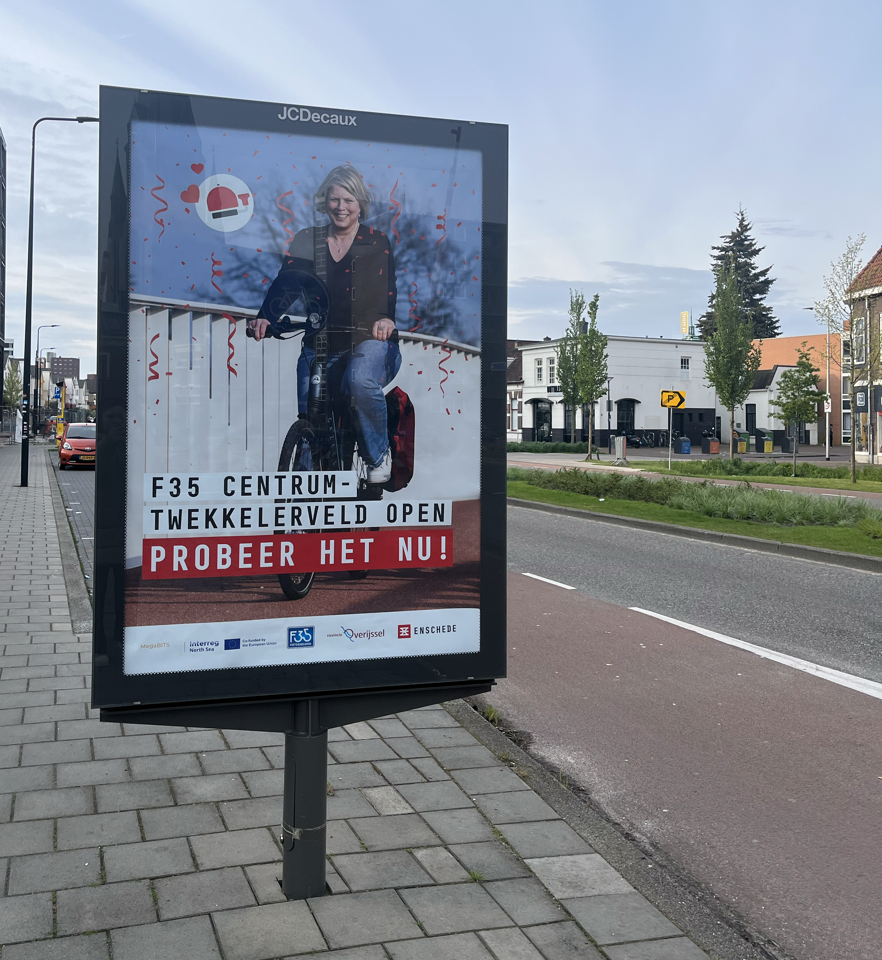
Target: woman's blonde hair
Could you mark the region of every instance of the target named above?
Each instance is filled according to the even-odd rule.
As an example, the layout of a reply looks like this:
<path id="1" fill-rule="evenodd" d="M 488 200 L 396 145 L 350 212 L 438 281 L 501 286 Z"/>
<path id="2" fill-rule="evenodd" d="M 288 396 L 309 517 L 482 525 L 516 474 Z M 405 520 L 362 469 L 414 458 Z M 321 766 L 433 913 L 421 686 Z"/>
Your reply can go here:
<path id="1" fill-rule="evenodd" d="M 315 195 L 314 200 L 316 212 L 327 213 L 327 196 L 332 186 L 339 186 L 351 194 L 357 199 L 360 209 L 360 220 L 367 219 L 370 211 L 371 197 L 364 184 L 361 176 L 355 168 L 350 165 L 342 165 L 334 168 L 327 175 Z"/>

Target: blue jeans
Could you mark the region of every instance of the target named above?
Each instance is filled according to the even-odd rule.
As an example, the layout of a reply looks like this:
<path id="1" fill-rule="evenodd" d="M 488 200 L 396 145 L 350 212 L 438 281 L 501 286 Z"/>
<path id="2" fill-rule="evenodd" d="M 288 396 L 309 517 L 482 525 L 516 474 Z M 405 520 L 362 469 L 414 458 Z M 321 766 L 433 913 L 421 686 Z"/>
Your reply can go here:
<path id="1" fill-rule="evenodd" d="M 363 341 L 350 350 L 330 354 L 327 363 L 327 385 L 337 410 L 342 400 L 347 402 L 362 458 L 369 467 L 381 465 L 388 449 L 387 410 L 383 388 L 394 379 L 401 365 L 401 356 L 397 343 L 370 339 Z M 304 342 L 297 366 L 298 411 L 302 416 L 306 413 L 311 371 L 315 358 L 315 351 L 312 344 Z"/>

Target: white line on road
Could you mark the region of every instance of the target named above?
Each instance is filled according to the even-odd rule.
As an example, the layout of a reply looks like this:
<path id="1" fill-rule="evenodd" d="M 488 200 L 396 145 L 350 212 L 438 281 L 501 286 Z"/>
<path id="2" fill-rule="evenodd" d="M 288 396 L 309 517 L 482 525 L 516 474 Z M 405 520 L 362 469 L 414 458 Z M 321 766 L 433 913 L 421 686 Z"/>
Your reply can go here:
<path id="1" fill-rule="evenodd" d="M 641 608 L 631 607 L 629 609 L 680 627 L 726 644 L 745 650 L 763 658 L 768 659 L 882 700 L 882 684 L 868 679 L 862 678 L 765 648 Z"/>
<path id="2" fill-rule="evenodd" d="M 523 572 L 523 575 L 567 590 L 574 590 L 577 589 L 573 586 L 568 585 L 549 579 L 530 573 Z"/>

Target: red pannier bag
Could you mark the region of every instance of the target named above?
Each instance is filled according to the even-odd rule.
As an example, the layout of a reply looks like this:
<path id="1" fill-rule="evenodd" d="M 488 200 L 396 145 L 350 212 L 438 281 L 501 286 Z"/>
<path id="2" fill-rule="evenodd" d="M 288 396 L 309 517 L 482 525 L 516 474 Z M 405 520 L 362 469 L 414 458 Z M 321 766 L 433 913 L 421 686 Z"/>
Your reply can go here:
<path id="1" fill-rule="evenodd" d="M 397 386 L 386 394 L 387 416 L 387 425 L 392 463 L 391 479 L 382 487 L 391 493 L 405 488 L 413 478 L 414 464 L 415 414 L 413 405 L 408 395 Z"/>

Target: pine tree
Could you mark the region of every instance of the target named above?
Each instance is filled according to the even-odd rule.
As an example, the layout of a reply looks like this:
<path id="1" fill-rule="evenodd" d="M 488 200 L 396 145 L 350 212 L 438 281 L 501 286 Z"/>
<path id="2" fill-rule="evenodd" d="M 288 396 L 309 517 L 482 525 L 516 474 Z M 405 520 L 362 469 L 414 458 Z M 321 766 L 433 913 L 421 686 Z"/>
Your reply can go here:
<path id="1" fill-rule="evenodd" d="M 760 269 L 755 265 L 756 258 L 766 248 L 757 246 L 751 234 L 752 226 L 743 209 L 739 207 L 736 228 L 729 234 L 721 237 L 722 243 L 712 247 L 712 271 L 717 282 L 725 270 L 732 269 L 745 318 L 751 322 L 754 339 L 774 338 L 780 335 L 779 325 L 770 308 L 764 301 L 774 281 L 769 275 L 771 267 Z M 707 341 L 717 327 L 715 292 L 709 296 L 707 312 L 699 318 L 700 336 Z"/>

